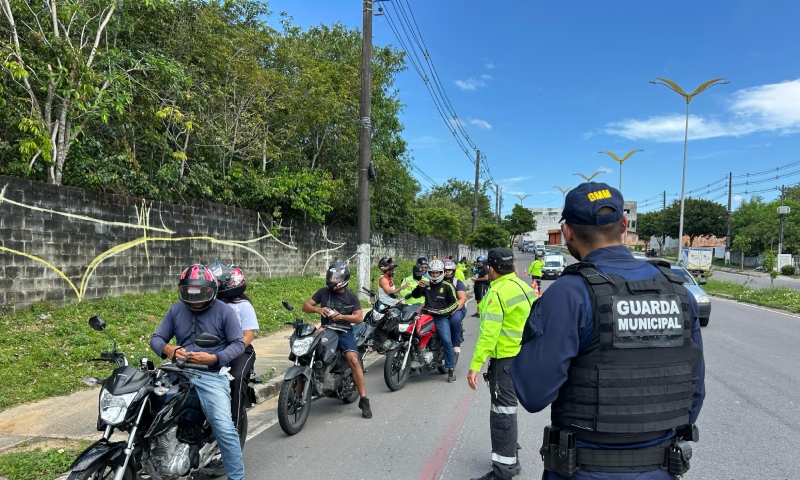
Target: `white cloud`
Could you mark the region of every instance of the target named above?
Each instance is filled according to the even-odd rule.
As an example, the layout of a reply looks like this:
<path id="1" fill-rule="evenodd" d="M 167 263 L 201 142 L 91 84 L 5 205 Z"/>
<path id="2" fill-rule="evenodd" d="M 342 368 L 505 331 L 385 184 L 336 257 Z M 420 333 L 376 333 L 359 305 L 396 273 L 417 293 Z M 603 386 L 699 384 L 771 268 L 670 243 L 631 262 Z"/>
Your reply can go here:
<path id="1" fill-rule="evenodd" d="M 500 184 L 506 184 L 515 183 L 527 180 L 531 178 L 530 176 L 523 176 L 519 177 L 514 177 L 502 180 L 501 180 Z"/>
<path id="2" fill-rule="evenodd" d="M 486 83 L 480 79 L 470 78 L 466 80 L 456 80 L 454 83 L 463 91 L 474 91 L 478 88 L 486 87 Z"/>
<path id="3" fill-rule="evenodd" d="M 492 79 L 492 76 L 487 74 L 484 74 L 483 76 L 482 74 L 480 78 L 483 80 L 488 80 Z"/>
<path id="4" fill-rule="evenodd" d="M 484 129 L 491 129 L 492 127 L 489 123 L 483 120 L 479 119 L 472 119 L 471 118 L 470 123 Z"/>
<path id="5" fill-rule="evenodd" d="M 746 197 L 739 195 L 733 195 L 732 197 L 732 201 L 740 202 L 746 199 L 744 198 Z"/>
<path id="6" fill-rule="evenodd" d="M 454 128 L 456 128 L 464 125 L 464 124 L 460 119 L 454 118 L 449 120 L 448 119 L 449 124 Z"/>
<path id="7" fill-rule="evenodd" d="M 484 65 L 486 69 L 490 69 L 490 70 L 495 68 L 495 66 L 494 64 L 490 62 L 486 62 Z"/>
<path id="8" fill-rule="evenodd" d="M 701 139 L 730 136 L 742 136 L 758 132 L 775 132 L 781 134 L 800 133 L 800 79 L 742 89 L 734 93 L 728 101 L 726 114 L 706 118 L 690 114 L 689 125 L 689 138 L 694 139 Z M 680 142 L 684 140 L 685 116 L 680 114 L 649 117 L 648 119 L 628 119 L 607 124 L 603 131 L 608 134 L 617 135 L 630 140 L 646 140 L 658 142 Z"/>
<path id="9" fill-rule="evenodd" d="M 598 168 L 597 171 L 601 173 L 612 173 L 613 171 L 612 169 L 604 166 L 602 166 Z"/>

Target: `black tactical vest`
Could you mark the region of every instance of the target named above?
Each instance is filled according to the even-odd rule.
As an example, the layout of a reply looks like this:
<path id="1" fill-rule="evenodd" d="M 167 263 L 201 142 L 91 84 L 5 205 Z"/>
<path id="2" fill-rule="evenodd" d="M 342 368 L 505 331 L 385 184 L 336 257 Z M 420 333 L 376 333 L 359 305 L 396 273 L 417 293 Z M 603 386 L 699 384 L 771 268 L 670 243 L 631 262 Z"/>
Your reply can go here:
<path id="1" fill-rule="evenodd" d="M 692 338 L 692 318 L 689 300 L 681 278 L 670 271 L 669 263 L 653 264 L 662 271 L 652 279 L 635 281 L 603 273 L 590 263 L 580 263 L 569 266 L 563 274 L 581 274 L 588 288 L 594 319 L 592 336 L 588 347 L 571 361 L 568 377 L 552 407 L 551 418 L 553 425 L 576 433 L 578 440 L 609 445 L 645 442 L 663 437 L 675 428 L 687 425 L 703 353 Z"/>

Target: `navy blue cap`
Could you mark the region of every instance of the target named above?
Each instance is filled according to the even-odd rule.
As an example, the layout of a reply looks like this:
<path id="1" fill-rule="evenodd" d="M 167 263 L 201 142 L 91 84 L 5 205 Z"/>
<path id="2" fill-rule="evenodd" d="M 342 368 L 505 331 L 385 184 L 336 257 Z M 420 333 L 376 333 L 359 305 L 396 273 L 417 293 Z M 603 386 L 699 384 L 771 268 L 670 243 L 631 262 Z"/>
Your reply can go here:
<path id="1" fill-rule="evenodd" d="M 560 220 L 570 224 L 583 225 L 603 225 L 615 222 L 624 217 L 624 201 L 621 193 L 616 189 L 604 183 L 587 182 L 581 184 L 572 190 L 566 195 L 564 209 Z M 615 212 L 598 216 L 597 212 L 603 207 L 611 207 Z"/>
<path id="2" fill-rule="evenodd" d="M 495 268 L 499 266 L 513 266 L 514 262 L 514 257 L 513 252 L 507 249 L 498 247 L 491 249 L 488 253 L 488 266 Z"/>

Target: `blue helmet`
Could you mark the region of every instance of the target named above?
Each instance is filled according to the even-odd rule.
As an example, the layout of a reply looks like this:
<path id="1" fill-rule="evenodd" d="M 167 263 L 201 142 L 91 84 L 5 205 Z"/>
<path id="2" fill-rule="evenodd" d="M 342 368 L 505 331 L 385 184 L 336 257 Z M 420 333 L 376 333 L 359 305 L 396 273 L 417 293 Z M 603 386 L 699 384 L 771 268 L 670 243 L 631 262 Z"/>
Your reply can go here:
<path id="1" fill-rule="evenodd" d="M 479 263 L 485 263 L 486 261 L 486 257 L 482 256 L 478 256 L 476 260 Z"/>

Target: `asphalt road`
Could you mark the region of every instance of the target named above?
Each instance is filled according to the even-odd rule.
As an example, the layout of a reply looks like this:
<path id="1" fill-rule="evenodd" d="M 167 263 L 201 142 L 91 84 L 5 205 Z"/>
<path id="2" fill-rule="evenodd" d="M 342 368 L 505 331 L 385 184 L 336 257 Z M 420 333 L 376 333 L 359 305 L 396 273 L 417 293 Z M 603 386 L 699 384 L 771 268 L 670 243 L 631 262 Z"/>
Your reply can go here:
<path id="1" fill-rule="evenodd" d="M 314 401 L 306 428 L 293 438 L 285 435 L 276 423 L 274 400 L 251 410 L 251 425 L 256 425 L 247 444 L 244 456 L 248 479 L 294 478 L 299 479 L 470 479 L 491 469 L 488 421 L 489 393 L 483 383 L 475 393 L 467 387 L 465 377 L 477 332 L 477 319 L 468 316 L 465 325 L 467 331 L 463 357 L 457 366 L 458 382 L 448 385 L 444 376 L 433 373 L 411 377 L 404 390 L 391 393 L 382 381 L 383 356 L 370 366 L 365 376 L 375 418 L 362 420 L 356 404 L 346 405 L 330 398 Z M 704 330 L 707 399 L 698 423 L 701 430 L 701 441 L 696 445 L 688 479 L 720 480 L 741 479 L 800 479 L 800 363 L 800 316 L 713 298 L 712 321 Z M 542 471 L 538 452 L 542 429 L 549 421 L 549 411 L 536 414 L 520 413 L 520 432 L 522 479 L 539 479 Z M 532 256 L 519 253 L 520 274 Z M 474 302 L 469 303 L 470 315 L 474 310 Z"/>
<path id="2" fill-rule="evenodd" d="M 753 288 L 763 288 L 770 287 L 770 280 L 769 275 L 764 273 L 750 274 L 731 273 L 717 270 L 714 270 L 712 278 L 716 280 L 727 281 L 743 284 L 745 283 Z M 800 280 L 782 276 L 778 276 L 774 281 L 774 287 L 786 287 L 796 289 L 800 289 Z"/>

